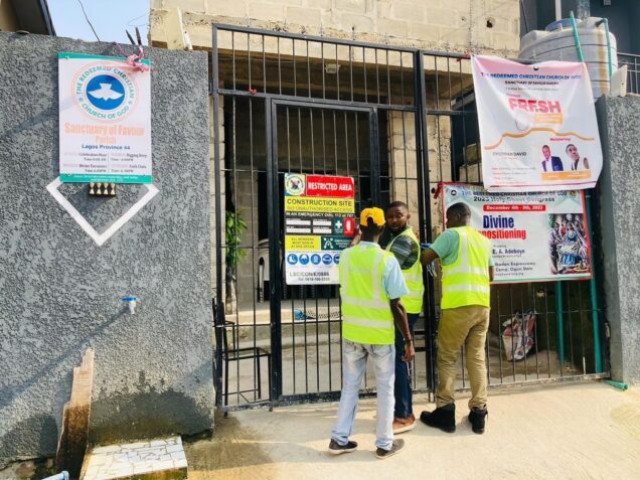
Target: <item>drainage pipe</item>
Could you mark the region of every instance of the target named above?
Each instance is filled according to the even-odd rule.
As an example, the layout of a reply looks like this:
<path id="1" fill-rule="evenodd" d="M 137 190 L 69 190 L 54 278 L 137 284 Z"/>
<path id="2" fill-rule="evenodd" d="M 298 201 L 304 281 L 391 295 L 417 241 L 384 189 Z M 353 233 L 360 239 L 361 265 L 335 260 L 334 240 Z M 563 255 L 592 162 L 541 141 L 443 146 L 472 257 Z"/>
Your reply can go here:
<path id="1" fill-rule="evenodd" d="M 628 385 L 627 383 L 613 380 L 605 380 L 604 382 L 616 388 L 624 391 L 628 389 Z"/>

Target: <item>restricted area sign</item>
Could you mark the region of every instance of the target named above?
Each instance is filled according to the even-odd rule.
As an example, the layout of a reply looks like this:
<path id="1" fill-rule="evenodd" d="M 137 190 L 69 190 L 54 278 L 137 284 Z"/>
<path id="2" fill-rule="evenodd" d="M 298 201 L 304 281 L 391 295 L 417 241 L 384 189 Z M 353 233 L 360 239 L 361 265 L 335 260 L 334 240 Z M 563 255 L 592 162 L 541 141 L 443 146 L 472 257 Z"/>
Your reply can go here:
<path id="1" fill-rule="evenodd" d="M 286 281 L 288 285 L 331 284 L 339 284 L 338 267 L 341 251 L 348 247 L 355 232 L 355 223 L 354 180 L 350 177 L 296 174 L 285 174 L 285 267 Z"/>

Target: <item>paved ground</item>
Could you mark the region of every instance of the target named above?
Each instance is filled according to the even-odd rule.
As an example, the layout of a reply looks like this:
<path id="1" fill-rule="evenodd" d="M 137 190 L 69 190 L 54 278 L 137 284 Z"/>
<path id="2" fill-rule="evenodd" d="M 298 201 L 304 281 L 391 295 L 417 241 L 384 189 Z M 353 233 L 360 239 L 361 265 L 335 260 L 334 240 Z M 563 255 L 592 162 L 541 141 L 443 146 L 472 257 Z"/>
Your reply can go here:
<path id="1" fill-rule="evenodd" d="M 353 437 L 361 445 L 358 451 L 336 457 L 326 453 L 330 431 L 337 409 L 336 403 L 277 408 L 272 412 L 261 410 L 233 412 L 226 418 L 218 417 L 214 438 L 185 444 L 190 480 L 261 479 L 421 479 L 426 478 L 449 479 L 640 479 L 640 388 L 622 392 L 601 382 L 530 389 L 513 389 L 504 393 L 490 392 L 488 429 L 482 436 L 473 434 L 466 419 L 466 398 L 457 402 L 457 432 L 451 435 L 418 424 L 412 432 L 402 435 L 408 444 L 401 454 L 382 461 L 374 457 L 375 400 L 368 399 L 361 402 Z M 424 396 L 416 396 L 416 411 L 434 407 L 427 404 Z"/>

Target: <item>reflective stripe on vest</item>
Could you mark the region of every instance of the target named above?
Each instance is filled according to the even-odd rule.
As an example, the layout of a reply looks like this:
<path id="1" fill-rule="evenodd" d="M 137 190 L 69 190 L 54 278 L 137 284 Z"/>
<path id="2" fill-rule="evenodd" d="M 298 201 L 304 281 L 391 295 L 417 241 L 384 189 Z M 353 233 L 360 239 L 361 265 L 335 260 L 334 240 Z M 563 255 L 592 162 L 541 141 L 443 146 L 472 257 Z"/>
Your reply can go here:
<path id="1" fill-rule="evenodd" d="M 390 307 L 389 299 L 384 288 L 384 273 L 386 262 L 394 256 L 375 245 L 359 245 L 343 250 L 340 260 L 339 267 L 343 338 L 355 342 L 367 344 L 388 345 L 393 344 L 395 339 L 393 316 Z"/>
<path id="2" fill-rule="evenodd" d="M 421 312 L 423 306 L 424 286 L 422 265 L 420 261 L 420 253 L 414 263 L 410 268 L 402 271 L 407 286 L 409 290 L 409 294 L 401 298 L 401 301 L 408 313 L 416 314 Z M 387 245 L 386 250 L 391 252 L 391 248 L 396 239 L 403 235 L 408 237 L 416 244 L 419 253 L 420 251 L 420 246 L 416 237 L 411 228 L 406 228 L 401 234 L 397 236 Z"/>
<path id="3" fill-rule="evenodd" d="M 492 245 L 489 241 L 472 227 L 456 227 L 454 231 L 458 233 L 459 243 L 456 261 L 450 265 L 443 265 L 442 292 L 443 290 L 441 309 L 448 309 L 471 305 L 490 306 L 490 283 L 488 271 Z"/>

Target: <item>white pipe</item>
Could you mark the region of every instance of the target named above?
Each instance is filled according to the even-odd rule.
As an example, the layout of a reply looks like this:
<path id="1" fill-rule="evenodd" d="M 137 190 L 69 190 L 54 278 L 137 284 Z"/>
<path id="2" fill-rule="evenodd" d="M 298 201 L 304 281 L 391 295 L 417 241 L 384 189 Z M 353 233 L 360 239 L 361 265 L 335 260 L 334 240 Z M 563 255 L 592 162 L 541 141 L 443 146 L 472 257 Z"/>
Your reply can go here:
<path id="1" fill-rule="evenodd" d="M 555 20 L 561 20 L 562 18 L 562 0 L 555 0 Z"/>
<path id="2" fill-rule="evenodd" d="M 66 471 L 64 471 L 60 473 L 46 478 L 42 480 L 69 480 L 69 473 Z"/>

